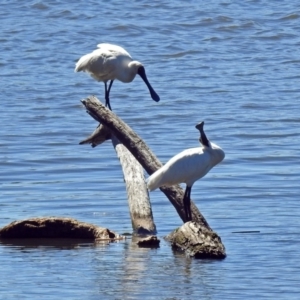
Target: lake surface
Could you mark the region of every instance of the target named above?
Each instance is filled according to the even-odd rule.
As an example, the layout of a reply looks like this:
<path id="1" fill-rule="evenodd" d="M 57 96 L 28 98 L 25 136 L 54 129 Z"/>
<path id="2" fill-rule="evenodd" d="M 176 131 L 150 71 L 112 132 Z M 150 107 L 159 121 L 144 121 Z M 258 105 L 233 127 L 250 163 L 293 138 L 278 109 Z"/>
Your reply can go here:
<path id="1" fill-rule="evenodd" d="M 111 94 L 112 109 L 143 138 L 163 163 L 183 149 L 197 147 L 199 134 L 194 125 L 203 120 L 208 138 L 222 147 L 226 154 L 225 160 L 193 186 L 192 197 L 212 228 L 220 235 L 226 248 L 227 258 L 221 261 L 195 260 L 173 251 L 162 238 L 182 223 L 175 210 L 160 191 L 151 192 L 152 207 L 161 245 L 157 250 L 137 248 L 130 238 L 122 242 L 99 245 L 79 243 L 50 245 L 41 241 L 40 245 L 31 245 L 24 242 L 0 244 L 0 299 L 255 299 L 300 299 L 299 225 L 300 163 L 299 151 L 300 7 L 297 1 L 193 1 L 74 1 L 7 1 L 1 0 L 0 62 L 1 88 L 0 135 L 0 227 L 13 221 L 40 216 L 65 216 L 109 228 L 121 234 L 132 231 L 122 171 L 110 141 L 95 148 L 77 144 L 92 132 L 97 124 L 85 111 L 80 100 L 92 94 L 104 99 L 104 86 L 83 73 L 74 73 L 75 63 L 81 56 L 94 50 L 99 42 L 109 42 L 123 46 L 133 57 L 144 63 L 149 80 L 161 99 L 159 103 L 152 101 L 146 87 L 139 77 L 129 84 L 114 82 Z M 240 234 L 232 232 L 252 230 L 260 233 Z"/>

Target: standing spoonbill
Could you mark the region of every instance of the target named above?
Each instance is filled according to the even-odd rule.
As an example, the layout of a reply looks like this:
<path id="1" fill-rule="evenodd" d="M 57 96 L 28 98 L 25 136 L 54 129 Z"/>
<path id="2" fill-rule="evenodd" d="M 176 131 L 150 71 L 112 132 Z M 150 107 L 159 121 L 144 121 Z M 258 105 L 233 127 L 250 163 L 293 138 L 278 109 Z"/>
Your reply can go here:
<path id="1" fill-rule="evenodd" d="M 122 82 L 127 83 L 132 82 L 137 73 L 141 77 L 147 86 L 153 100 L 157 102 L 161 99 L 159 97 L 150 84 L 147 78 L 144 66 L 139 61 L 134 61 L 128 52 L 120 46 L 103 43 L 97 45 L 97 49 L 92 52 L 81 57 L 77 63 L 76 62 L 75 72 L 83 71 L 89 73 L 96 81 L 104 82 L 105 88 L 105 105 L 111 110 L 109 95 L 114 80 L 116 79 Z M 110 80 L 109 86 L 107 88 L 107 82 Z"/>
<path id="2" fill-rule="evenodd" d="M 148 178 L 147 185 L 149 191 L 152 191 L 163 185 L 169 186 L 181 183 L 186 183 L 186 187 L 183 199 L 183 203 L 186 217 L 186 221 L 192 220 L 190 202 L 191 188 L 196 181 L 206 175 L 212 168 L 223 160 L 225 156 L 224 151 L 218 146 L 208 140 L 204 132 L 203 125 L 204 127 L 204 121 L 195 126 L 200 132 L 200 138 L 199 140 L 202 145 L 201 147 L 187 149 L 174 156 L 163 166 L 155 172 Z"/>

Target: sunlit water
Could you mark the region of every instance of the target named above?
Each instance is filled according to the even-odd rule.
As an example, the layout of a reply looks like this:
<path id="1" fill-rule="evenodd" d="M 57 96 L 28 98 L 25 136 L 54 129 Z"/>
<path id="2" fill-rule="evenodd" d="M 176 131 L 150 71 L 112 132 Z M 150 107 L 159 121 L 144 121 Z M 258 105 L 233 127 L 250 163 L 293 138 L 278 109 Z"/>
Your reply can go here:
<path id="1" fill-rule="evenodd" d="M 41 241 L 39 247 L 21 242 L 0 245 L 0 299 L 255 299 L 299 299 L 300 288 L 299 235 L 299 118 L 300 8 L 296 1 L 184 1 L 134 2 L 54 1 L 1 1 L 0 66 L 1 111 L 0 144 L 0 182 L 1 202 L 0 227 L 13 221 L 38 216 L 67 216 L 109 228 L 119 233 L 132 232 L 122 172 L 110 141 L 94 149 L 77 144 L 93 131 L 97 124 L 86 112 L 79 101 L 92 93 L 103 99 L 104 86 L 83 73 L 74 73 L 74 65 L 80 56 L 93 50 L 99 42 L 116 43 L 126 48 L 134 58 L 144 63 L 149 80 L 162 99 L 159 103 L 152 101 L 145 86 L 139 77 L 129 84 L 114 83 L 111 94 L 112 109 L 139 134 L 163 162 L 185 148 L 198 146 L 198 132 L 193 126 L 204 119 L 207 136 L 226 151 L 226 160 L 193 186 L 192 197 L 211 226 L 221 237 L 228 253 L 224 261 L 194 260 L 173 252 L 168 244 L 162 240 L 160 249 L 138 249 L 131 240 L 105 245 L 96 245 L 79 243 L 50 245 Z M 159 238 L 182 224 L 172 206 L 161 192 L 150 193 Z M 249 230 L 261 231 L 254 234 L 239 234 L 231 232 Z"/>

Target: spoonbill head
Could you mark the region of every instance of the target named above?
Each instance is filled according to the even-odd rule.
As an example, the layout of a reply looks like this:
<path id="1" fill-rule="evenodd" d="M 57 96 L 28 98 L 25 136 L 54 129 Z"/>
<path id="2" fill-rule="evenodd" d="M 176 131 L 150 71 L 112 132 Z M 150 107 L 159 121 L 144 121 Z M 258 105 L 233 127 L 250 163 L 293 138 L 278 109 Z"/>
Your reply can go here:
<path id="1" fill-rule="evenodd" d="M 114 79 L 126 83 L 132 82 L 137 74 L 142 78 L 149 90 L 151 96 L 154 101 L 158 102 L 160 99 L 158 95 L 152 87 L 147 78 L 145 69 L 142 63 L 134 60 L 126 50 L 119 46 L 110 44 L 97 44 L 98 49 L 81 57 L 76 64 L 75 68 L 75 72 L 79 72 L 81 71 L 89 73 L 96 81 L 104 82 L 105 88 L 105 95 L 106 105 L 111 110 L 109 95 Z M 108 81 L 109 85 L 107 86 Z"/>
<path id="2" fill-rule="evenodd" d="M 201 144 L 201 147 L 187 149 L 174 156 L 163 166 L 155 172 L 148 178 L 147 185 L 149 191 L 152 191 L 164 185 L 169 186 L 181 183 L 185 183 L 186 187 L 183 199 L 183 204 L 185 212 L 186 221 L 192 220 L 190 204 L 191 200 L 190 197 L 193 184 L 199 179 L 206 175 L 212 168 L 223 160 L 225 156 L 224 151 L 218 146 L 208 140 L 203 128 L 205 122 L 201 122 L 195 126 L 200 132 L 200 136 L 199 140 Z"/>

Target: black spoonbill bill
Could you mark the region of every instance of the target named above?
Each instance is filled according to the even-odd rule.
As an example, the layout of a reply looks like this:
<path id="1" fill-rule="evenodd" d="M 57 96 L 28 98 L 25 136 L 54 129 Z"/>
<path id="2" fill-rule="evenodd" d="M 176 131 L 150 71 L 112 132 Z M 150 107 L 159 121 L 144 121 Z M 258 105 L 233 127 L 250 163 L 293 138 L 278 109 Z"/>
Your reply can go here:
<path id="1" fill-rule="evenodd" d="M 204 127 L 204 121 L 196 125 L 196 127 L 200 132 L 200 138 L 199 140 L 202 145 L 201 147 L 187 149 L 174 156 L 162 167 L 155 172 L 148 178 L 147 185 L 149 191 L 152 191 L 163 185 L 169 186 L 181 183 L 185 183 L 186 187 L 184 195 L 183 202 L 186 217 L 186 221 L 192 220 L 190 204 L 191 200 L 190 198 L 192 185 L 199 179 L 206 175 L 212 168 L 223 160 L 225 156 L 224 151 L 218 146 L 208 140 L 204 132 L 203 125 Z"/>
<path id="2" fill-rule="evenodd" d="M 97 45 L 97 49 L 92 52 L 81 57 L 77 63 L 76 62 L 75 72 L 83 71 L 89 73 L 96 81 L 104 82 L 105 88 L 105 95 L 106 105 L 111 110 L 109 95 L 113 82 L 116 79 L 122 82 L 127 83 L 131 82 L 138 73 L 147 86 L 153 100 L 157 102 L 161 99 L 151 86 L 147 78 L 143 64 L 137 61 L 133 60 L 129 53 L 126 50 L 119 46 L 110 44 L 103 43 Z M 107 86 L 108 80 L 110 82 L 108 88 Z"/>

